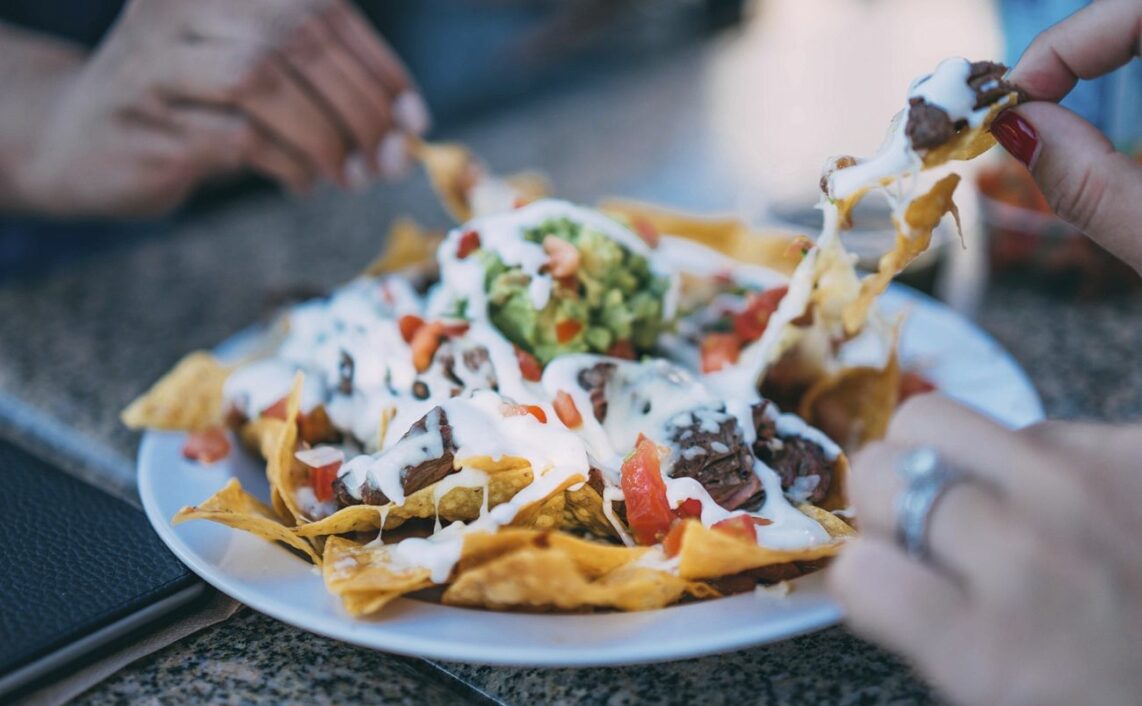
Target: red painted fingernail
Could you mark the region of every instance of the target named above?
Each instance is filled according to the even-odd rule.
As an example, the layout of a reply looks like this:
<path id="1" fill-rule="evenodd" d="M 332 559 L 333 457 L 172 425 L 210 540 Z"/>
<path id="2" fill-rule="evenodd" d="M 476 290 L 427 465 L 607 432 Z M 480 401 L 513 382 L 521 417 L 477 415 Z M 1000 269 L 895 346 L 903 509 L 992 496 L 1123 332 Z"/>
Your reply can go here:
<path id="1" fill-rule="evenodd" d="M 1037 152 L 1039 142 L 1038 135 L 1034 127 L 1017 113 L 1011 110 L 1007 110 L 998 115 L 991 125 L 991 132 L 1002 146 L 1013 156 L 1027 166 L 1031 167 Z"/>

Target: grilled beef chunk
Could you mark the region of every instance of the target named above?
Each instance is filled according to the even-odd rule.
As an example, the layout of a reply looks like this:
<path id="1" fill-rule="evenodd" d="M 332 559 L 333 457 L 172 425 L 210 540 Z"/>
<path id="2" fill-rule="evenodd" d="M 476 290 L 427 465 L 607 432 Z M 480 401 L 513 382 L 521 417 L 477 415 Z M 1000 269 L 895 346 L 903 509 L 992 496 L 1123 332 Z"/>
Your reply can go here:
<path id="1" fill-rule="evenodd" d="M 582 389 L 588 392 L 592 407 L 594 416 L 600 423 L 604 421 L 607 413 L 608 402 L 606 396 L 606 387 L 616 371 L 616 364 L 608 362 L 600 362 L 593 366 L 580 371 L 577 378 L 579 384 Z"/>
<path id="2" fill-rule="evenodd" d="M 677 415 L 667 423 L 670 439 L 677 450 L 671 471 L 672 477 L 690 477 L 701 483 L 719 505 L 729 510 L 738 509 L 761 490 L 760 480 L 752 469 L 754 461 L 736 418 L 724 411 L 703 408 Z"/>
<path id="3" fill-rule="evenodd" d="M 953 122 L 943 108 L 928 103 L 922 98 L 912 98 L 905 130 L 914 150 L 932 149 L 944 144 L 958 132 L 966 127 L 964 121 Z M 1003 64 L 985 61 L 971 63 L 967 83 L 977 96 L 973 109 L 977 110 L 993 104 L 1009 93 L 1020 91 L 1002 78 L 1007 69 Z"/>
<path id="4" fill-rule="evenodd" d="M 452 430 L 443 408 L 436 407 L 410 427 L 401 440 L 427 433 L 427 421 L 430 415 L 439 415 L 439 432 L 442 438 L 444 453 L 435 459 L 430 459 L 414 466 L 405 467 L 401 471 L 402 489 L 407 496 L 440 480 L 454 471 L 453 464 L 455 448 L 452 435 Z M 332 484 L 339 507 L 359 504 L 376 505 L 386 505 L 390 500 L 379 490 L 366 483 L 361 487 L 361 499 L 354 498 L 345 485 L 343 478 L 339 477 Z"/>
<path id="5" fill-rule="evenodd" d="M 986 106 L 990 106 L 1011 92 L 1018 92 L 1022 94 L 1021 90 L 1003 79 L 1008 67 L 1000 63 L 985 61 L 971 63 L 968 81 L 969 86 L 975 91 L 977 98 L 973 108 L 977 110 Z"/>
<path id="6" fill-rule="evenodd" d="M 905 131 L 914 150 L 925 150 L 935 148 L 945 143 L 953 137 L 957 129 L 944 109 L 928 103 L 922 98 L 911 98 L 910 107 Z"/>
<path id="7" fill-rule="evenodd" d="M 823 449 L 816 443 L 798 436 L 779 436 L 775 422 L 766 415 L 767 400 L 752 406 L 753 421 L 756 429 L 756 439 L 753 445 L 753 453 L 780 475 L 782 488 L 796 499 L 816 503 L 821 501 L 827 494 L 833 479 L 834 464 L 828 460 Z"/>

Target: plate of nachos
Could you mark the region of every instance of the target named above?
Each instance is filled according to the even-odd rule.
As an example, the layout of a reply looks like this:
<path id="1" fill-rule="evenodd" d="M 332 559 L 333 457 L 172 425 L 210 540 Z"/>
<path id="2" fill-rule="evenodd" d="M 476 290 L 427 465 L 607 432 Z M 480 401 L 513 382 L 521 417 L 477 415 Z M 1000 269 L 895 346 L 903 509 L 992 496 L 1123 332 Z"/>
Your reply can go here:
<path id="1" fill-rule="evenodd" d="M 360 276 L 324 297 L 290 307 L 272 325 L 242 333 L 214 350 L 192 352 L 123 412 L 126 425 L 145 430 L 139 456 L 139 490 L 149 519 L 172 550 L 207 582 L 249 606 L 313 632 L 392 652 L 479 663 L 580 666 L 678 659 L 777 640 L 835 623 L 840 611 L 822 590 L 820 570 L 860 529 L 847 500 L 848 454 L 884 434 L 896 405 L 911 394 L 936 388 L 1017 427 L 1043 416 L 1036 393 L 1009 355 L 973 325 L 932 300 L 889 285 L 893 277 L 926 248 L 941 219 L 954 211 L 955 174 L 924 187 L 921 173 L 953 158 L 970 158 L 987 146 L 987 124 L 999 109 L 1018 100 L 990 63 L 949 60 L 915 84 L 880 156 L 831 158 L 821 182 L 825 226 L 818 238 L 757 231 L 734 219 L 693 216 L 641 203 L 607 201 L 590 208 L 550 197 L 546 183 L 531 173 L 499 178 L 462 146 L 417 143 L 414 148 L 457 227 L 438 235 L 400 221 Z M 894 204 L 897 243 L 872 274 L 859 274 L 841 239 L 852 205 L 867 193 L 883 193 Z"/>

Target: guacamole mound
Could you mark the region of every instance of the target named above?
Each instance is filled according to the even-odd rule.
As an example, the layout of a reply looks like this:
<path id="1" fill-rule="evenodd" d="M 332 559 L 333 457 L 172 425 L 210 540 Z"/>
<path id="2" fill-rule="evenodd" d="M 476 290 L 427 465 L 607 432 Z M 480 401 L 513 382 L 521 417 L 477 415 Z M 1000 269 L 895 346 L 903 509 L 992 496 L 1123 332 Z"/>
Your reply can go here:
<path id="1" fill-rule="evenodd" d="M 575 275 L 554 282 L 550 299 L 542 310 L 535 310 L 528 289 L 531 278 L 517 267 L 506 266 L 495 252 L 484 249 L 477 251 L 486 272 L 485 283 L 492 323 L 513 343 L 532 354 L 544 365 L 558 355 L 570 353 L 609 353 L 619 347 L 633 348 L 635 355 L 651 351 L 664 327 L 663 302 L 669 283 L 668 278 L 653 274 L 648 260 L 598 231 L 563 217 L 550 219 L 525 232 L 525 239 L 540 245 L 549 234 L 571 243 L 579 252 L 580 264 Z"/>

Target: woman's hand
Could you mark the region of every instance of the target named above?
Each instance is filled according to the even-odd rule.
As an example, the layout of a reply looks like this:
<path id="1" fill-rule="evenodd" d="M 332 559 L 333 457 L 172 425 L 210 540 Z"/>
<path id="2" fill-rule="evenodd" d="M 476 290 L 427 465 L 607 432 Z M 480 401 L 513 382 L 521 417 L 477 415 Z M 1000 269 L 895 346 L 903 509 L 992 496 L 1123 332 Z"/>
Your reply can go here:
<path id="1" fill-rule="evenodd" d="M 1138 224 L 1142 222 L 1142 168 L 1127 156 L 1116 152 L 1105 136 L 1087 121 L 1054 103 L 1066 96 L 1080 79 L 1093 79 L 1129 62 L 1142 52 L 1142 4 L 1135 0 L 1099 0 L 1044 32 L 1030 45 L 1008 78 L 1027 92 L 1033 101 L 1001 114 L 993 124 L 992 133 L 1007 150 L 1029 167 L 1054 212 L 1142 273 L 1142 238 Z"/>
<path id="2" fill-rule="evenodd" d="M 844 551 L 831 569 L 830 586 L 844 605 L 852 628 L 907 655 L 936 686 L 957 702 L 967 704 L 1135 704 L 1142 691 L 1142 509 L 1142 427 L 1050 422 L 1015 433 L 937 395 L 923 395 L 903 405 L 884 441 L 870 445 L 854 458 L 851 493 L 863 535 Z M 905 485 L 897 471 L 903 455 L 919 446 L 935 447 L 944 463 L 976 477 L 950 486 L 932 509 L 929 528 L 930 564 L 910 558 L 895 542 L 895 501 Z"/>
<path id="3" fill-rule="evenodd" d="M 151 215 L 171 209 L 204 179 L 249 169 L 279 181 L 294 192 L 305 192 L 319 176 L 346 187 L 362 185 L 370 175 L 401 170 L 404 157 L 402 132 L 423 132 L 429 119 L 423 104 L 401 62 L 346 0 L 132 0 L 105 40 L 85 64 L 63 82 L 37 136 L 31 162 L 19 166 L 21 204 L 25 209 L 62 215 Z"/>

